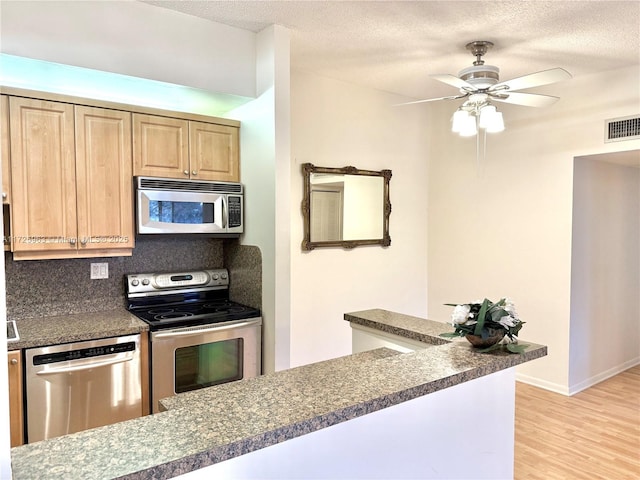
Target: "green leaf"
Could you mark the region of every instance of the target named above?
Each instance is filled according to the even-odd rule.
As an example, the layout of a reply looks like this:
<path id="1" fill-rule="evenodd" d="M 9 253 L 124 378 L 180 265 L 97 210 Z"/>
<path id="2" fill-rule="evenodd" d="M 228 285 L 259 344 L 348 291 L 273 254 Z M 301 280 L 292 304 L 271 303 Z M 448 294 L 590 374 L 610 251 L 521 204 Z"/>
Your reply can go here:
<path id="1" fill-rule="evenodd" d="M 442 333 L 438 335 L 441 337 L 460 337 L 464 335 L 463 333 L 453 332 L 445 332 L 447 333 Z"/>
<path id="2" fill-rule="evenodd" d="M 516 335 L 517 337 L 518 332 L 521 330 L 524 323 L 525 322 L 520 322 L 522 323 L 519 323 L 515 326 L 510 328 L 510 334 L 512 335 Z"/>
<path id="3" fill-rule="evenodd" d="M 477 349 L 476 351 L 480 353 L 484 353 L 492 351 L 501 349 L 502 348 L 502 344 L 501 346 L 500 342 L 489 347 L 481 349 Z"/>
<path id="4" fill-rule="evenodd" d="M 477 322 L 475 326 L 474 333 L 476 335 L 481 335 L 482 330 L 484 326 L 486 313 L 489 307 L 490 301 L 485 298 L 482 304 L 477 318 Z"/>
<path id="5" fill-rule="evenodd" d="M 507 344 L 506 346 L 509 351 L 513 353 L 524 354 L 526 349 L 529 345 L 520 344 L 516 344 L 510 343 L 512 344 Z"/>

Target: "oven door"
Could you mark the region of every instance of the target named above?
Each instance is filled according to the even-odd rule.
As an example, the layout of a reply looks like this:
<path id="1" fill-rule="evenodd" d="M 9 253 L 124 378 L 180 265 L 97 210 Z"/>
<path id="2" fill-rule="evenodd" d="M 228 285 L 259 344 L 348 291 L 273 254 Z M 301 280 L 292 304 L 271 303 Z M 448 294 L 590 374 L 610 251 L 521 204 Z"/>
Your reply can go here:
<path id="1" fill-rule="evenodd" d="M 209 233 L 227 233 L 227 211 L 225 194 L 186 192 L 165 190 L 151 190 L 137 189 L 137 233 L 142 234 Z"/>
<path id="2" fill-rule="evenodd" d="M 151 333 L 151 408 L 154 413 L 159 411 L 159 400 L 180 393 L 260 375 L 261 371 L 261 317 L 236 322 L 157 331 Z"/>

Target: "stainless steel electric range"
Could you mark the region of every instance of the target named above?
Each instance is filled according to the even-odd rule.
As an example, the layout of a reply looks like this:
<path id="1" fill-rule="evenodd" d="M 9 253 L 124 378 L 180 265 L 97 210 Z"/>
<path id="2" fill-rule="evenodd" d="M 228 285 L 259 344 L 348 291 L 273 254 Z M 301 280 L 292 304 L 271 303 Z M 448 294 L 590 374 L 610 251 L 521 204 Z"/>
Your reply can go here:
<path id="1" fill-rule="evenodd" d="M 128 310 L 150 325 L 151 411 L 159 412 L 159 400 L 179 393 L 260 375 L 261 371 L 261 332 L 262 318 L 259 310 L 229 300 L 229 272 L 225 269 L 165 273 L 139 273 L 125 276 Z"/>

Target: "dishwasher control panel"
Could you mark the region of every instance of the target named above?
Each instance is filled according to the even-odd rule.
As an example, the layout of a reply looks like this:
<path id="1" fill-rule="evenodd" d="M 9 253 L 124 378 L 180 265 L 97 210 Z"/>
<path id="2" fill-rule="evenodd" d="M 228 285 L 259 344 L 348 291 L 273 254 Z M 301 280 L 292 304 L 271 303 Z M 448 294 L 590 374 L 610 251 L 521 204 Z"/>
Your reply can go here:
<path id="1" fill-rule="evenodd" d="M 42 365 L 82 359 L 89 358 L 134 351 L 136 350 L 136 342 L 128 342 L 126 343 L 115 344 L 109 345 L 92 347 L 53 353 L 49 353 L 33 356 L 33 365 Z"/>

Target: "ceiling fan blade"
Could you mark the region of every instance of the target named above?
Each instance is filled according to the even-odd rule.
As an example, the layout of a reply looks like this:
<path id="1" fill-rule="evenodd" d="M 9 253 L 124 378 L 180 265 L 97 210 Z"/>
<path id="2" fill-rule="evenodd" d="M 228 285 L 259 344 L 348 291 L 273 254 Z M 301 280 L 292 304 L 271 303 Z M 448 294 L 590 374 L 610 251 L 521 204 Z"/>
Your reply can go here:
<path id="1" fill-rule="evenodd" d="M 444 100 L 452 100 L 466 97 L 470 94 L 462 94 L 460 95 L 443 97 L 427 99 L 409 102 L 402 103 L 398 104 L 394 104 L 393 106 L 401 106 L 415 104 L 430 102 Z"/>
<path id="2" fill-rule="evenodd" d="M 541 71 L 498 83 L 489 88 L 489 92 L 502 91 L 512 91 L 536 87 L 553 83 L 572 78 L 571 74 L 562 68 L 555 68 L 547 70 Z"/>
<path id="3" fill-rule="evenodd" d="M 502 102 L 525 106 L 538 107 L 542 107 L 549 106 L 559 100 L 559 97 L 529 93 L 522 93 L 507 91 L 503 92 L 490 92 L 489 95 L 491 99 Z"/>
<path id="4" fill-rule="evenodd" d="M 478 89 L 471 84 L 453 75 L 449 74 L 431 74 L 430 77 L 441 82 L 448 84 L 457 88 L 462 89 L 466 91 L 475 91 Z"/>

